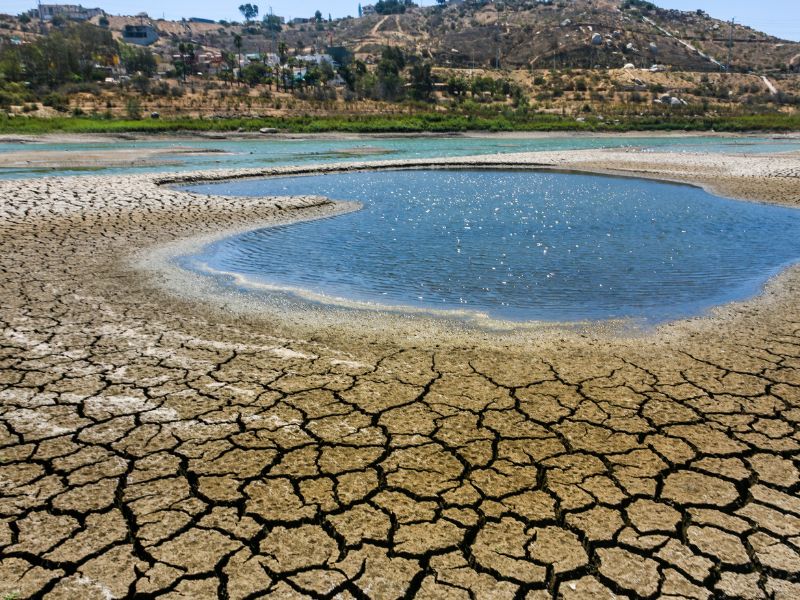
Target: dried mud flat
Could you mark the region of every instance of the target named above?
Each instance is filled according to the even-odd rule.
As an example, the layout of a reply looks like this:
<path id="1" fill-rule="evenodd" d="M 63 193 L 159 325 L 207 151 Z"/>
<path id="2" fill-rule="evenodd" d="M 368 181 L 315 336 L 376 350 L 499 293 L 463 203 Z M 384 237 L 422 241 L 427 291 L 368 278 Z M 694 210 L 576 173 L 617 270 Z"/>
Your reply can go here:
<path id="1" fill-rule="evenodd" d="M 179 240 L 272 221 L 330 215 L 341 208 L 321 198 L 216 198 L 178 192 L 156 184 L 163 175 L 63 178 L 0 182 L 0 591 L 21 598 L 465 598 L 586 599 L 623 598 L 800 598 L 800 269 L 788 270 L 757 300 L 632 337 L 600 332 L 550 331 L 510 340 L 470 330 L 421 334 L 413 325 L 379 332 L 242 312 L 169 294 L 153 274 L 132 269 L 130 256 Z M 738 157 L 589 151 L 441 160 L 436 165 L 552 166 L 691 181 L 727 195 L 800 206 L 800 160 L 795 156 Z M 180 176 L 180 180 L 259 175 L 248 171 Z"/>

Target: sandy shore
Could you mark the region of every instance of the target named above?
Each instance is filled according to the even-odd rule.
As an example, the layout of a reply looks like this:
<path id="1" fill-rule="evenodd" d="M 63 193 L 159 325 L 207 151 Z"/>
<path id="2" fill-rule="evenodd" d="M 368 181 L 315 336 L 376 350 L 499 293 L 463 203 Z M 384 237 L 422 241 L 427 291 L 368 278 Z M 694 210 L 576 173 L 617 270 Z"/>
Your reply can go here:
<path id="1" fill-rule="evenodd" d="M 185 147 L 153 148 L 130 148 L 88 149 L 81 148 L 76 142 L 76 149 L 54 150 L 24 150 L 8 152 L 0 152 L 0 168 L 9 169 L 51 169 L 55 170 L 66 169 L 96 169 L 116 167 L 141 167 L 177 164 L 174 159 L 175 155 L 182 156 L 213 155 L 223 153 L 217 150 Z"/>
<path id="2" fill-rule="evenodd" d="M 788 133 L 777 134 L 759 133 L 752 134 L 705 132 L 634 132 L 614 133 L 592 132 L 469 132 L 446 134 L 359 134 L 325 133 L 308 134 L 241 132 L 233 132 L 131 133 L 86 134 L 52 133 L 33 136 L 0 134 L 0 144 L 16 144 L 20 149 L 0 152 L 0 170 L 54 170 L 69 169 L 91 171 L 124 167 L 159 167 L 181 165 L 179 157 L 225 155 L 225 151 L 211 147 L 215 141 L 259 141 L 263 142 L 294 140 L 373 142 L 377 144 L 384 139 L 433 138 L 454 138 L 503 140 L 587 138 L 597 139 L 652 138 L 656 139 L 715 138 L 722 140 L 773 139 L 777 141 L 800 140 L 800 134 Z M 364 147 L 360 145 L 352 148 L 336 149 L 324 154 L 331 156 L 339 155 L 343 158 L 371 154 L 374 160 L 377 155 L 391 152 L 378 146 Z M 174 146 L 158 148 L 129 146 L 139 142 L 188 143 L 206 142 L 209 146 L 205 148 Z M 59 149 L 38 149 L 45 144 L 65 146 Z M 127 146 L 113 147 L 112 142 L 118 142 Z M 100 147 L 87 148 L 87 144 L 96 144 Z"/>
<path id="3" fill-rule="evenodd" d="M 54 178 L 0 182 L 0 306 L 0 594 L 43 597 L 299 598 L 624 598 L 799 597 L 800 566 L 800 268 L 787 270 L 758 299 L 634 336 L 585 328 L 547 327 L 510 337 L 474 328 L 433 328 L 418 318 L 376 316 L 354 322 L 276 305 L 258 310 L 233 296 L 200 301 L 206 291 L 194 278 L 178 281 L 162 260 L 176 249 L 231 231 L 282 221 L 325 217 L 350 208 L 319 198 L 220 198 L 177 192 L 164 183 L 291 172 L 289 168 L 204 174 Z M 438 160 L 437 166 L 545 167 L 659 178 L 692 183 L 731 197 L 800 206 L 800 158 L 786 155 L 752 157 L 585 151 Z M 427 166 L 431 161 L 386 162 L 380 166 Z M 347 164 L 324 170 L 378 167 Z"/>

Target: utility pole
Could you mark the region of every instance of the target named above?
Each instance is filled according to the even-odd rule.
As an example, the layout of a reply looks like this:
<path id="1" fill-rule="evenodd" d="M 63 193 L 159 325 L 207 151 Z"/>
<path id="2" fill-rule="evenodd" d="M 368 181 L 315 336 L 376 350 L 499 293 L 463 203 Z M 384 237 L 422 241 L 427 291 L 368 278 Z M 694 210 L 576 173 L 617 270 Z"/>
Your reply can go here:
<path id="1" fill-rule="evenodd" d="M 732 18 L 730 22 L 729 33 L 728 49 L 727 70 L 730 74 L 732 60 L 733 48 L 733 44 L 734 28 L 735 18 Z"/>
<path id="2" fill-rule="evenodd" d="M 44 20 L 42 12 L 41 1 L 42 0 L 38 0 L 38 8 L 39 24 L 40 34 L 45 35 L 46 31 L 44 24 Z"/>
<path id="3" fill-rule="evenodd" d="M 501 49 L 500 45 L 501 43 L 500 20 L 500 13 L 499 8 L 496 8 L 497 12 L 496 29 L 496 44 L 497 42 L 496 51 L 496 62 L 495 66 L 499 71 L 500 67 L 500 63 Z"/>
<path id="4" fill-rule="evenodd" d="M 270 13 L 270 18 L 269 20 L 272 36 L 271 53 L 274 54 L 276 53 L 275 46 L 275 40 L 276 24 L 274 23 L 274 19 L 272 6 L 269 7 Z"/>

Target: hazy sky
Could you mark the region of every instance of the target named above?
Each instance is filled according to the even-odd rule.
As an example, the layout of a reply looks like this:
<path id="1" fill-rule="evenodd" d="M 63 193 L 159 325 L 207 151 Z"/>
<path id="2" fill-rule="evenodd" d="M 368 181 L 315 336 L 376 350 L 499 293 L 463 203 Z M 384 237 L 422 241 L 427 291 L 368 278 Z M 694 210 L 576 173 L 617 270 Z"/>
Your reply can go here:
<path id="1" fill-rule="evenodd" d="M 683 10 L 694 10 L 700 8 L 717 18 L 726 19 L 735 18 L 739 22 L 784 38 L 800 41 L 800 1 L 796 0 L 661 0 L 652 0 L 657 4 L 666 8 L 677 8 Z M 154 17 L 166 16 L 166 18 L 199 17 L 217 19 L 240 20 L 241 16 L 237 9 L 242 0 L 227 2 L 200 0 L 173 0 L 167 3 L 162 0 L 82 0 L 86 6 L 99 6 L 111 14 L 133 14 L 144 11 Z M 357 14 L 358 0 L 272 0 L 271 5 L 275 14 L 289 17 L 310 16 L 318 9 L 327 17 L 329 13 L 336 17 Z M 0 12 L 19 13 L 34 7 L 36 2 L 29 0 L 3 0 L 0 4 Z M 249 0 L 260 7 L 261 15 L 269 12 L 270 3 Z M 418 4 L 427 5 L 435 4 L 433 0 L 418 0 Z M 77 0 L 64 0 L 63 3 L 77 3 Z M 365 5 L 373 0 L 361 0 Z"/>

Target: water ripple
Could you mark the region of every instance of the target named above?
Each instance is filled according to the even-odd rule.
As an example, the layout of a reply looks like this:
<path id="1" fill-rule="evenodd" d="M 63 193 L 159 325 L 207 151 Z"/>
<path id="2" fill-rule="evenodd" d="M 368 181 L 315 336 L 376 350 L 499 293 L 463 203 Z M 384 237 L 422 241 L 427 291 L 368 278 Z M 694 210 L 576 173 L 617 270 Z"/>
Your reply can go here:
<path id="1" fill-rule="evenodd" d="M 188 266 L 203 264 L 215 270 L 236 273 L 277 286 L 306 289 L 315 294 L 383 304 L 428 308 L 470 310 L 512 320 L 558 320 L 634 318 L 655 322 L 701 313 L 708 307 L 753 295 L 768 277 L 800 257 L 800 210 L 721 199 L 693 187 L 641 180 L 546 172 L 425 170 L 351 173 L 241 181 L 191 187 L 192 191 L 239 195 L 315 194 L 365 203 L 361 211 L 323 220 L 257 230 L 218 241 L 183 262 Z"/>

